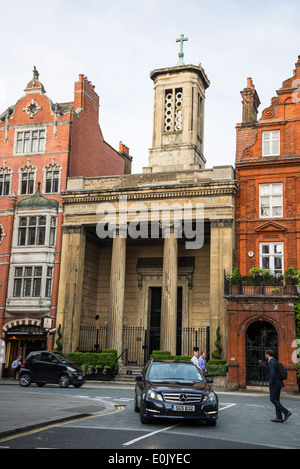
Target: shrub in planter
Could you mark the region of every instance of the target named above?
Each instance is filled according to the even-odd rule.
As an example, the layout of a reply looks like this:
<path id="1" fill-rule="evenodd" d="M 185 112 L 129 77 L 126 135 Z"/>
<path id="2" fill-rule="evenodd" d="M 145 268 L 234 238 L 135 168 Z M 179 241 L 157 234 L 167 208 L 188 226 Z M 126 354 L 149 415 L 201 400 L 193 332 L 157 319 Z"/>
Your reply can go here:
<path id="1" fill-rule="evenodd" d="M 151 358 L 153 358 L 157 355 L 164 356 L 170 356 L 171 354 L 171 352 L 169 351 L 163 351 L 157 350 L 153 350 L 151 354 Z"/>
<path id="2" fill-rule="evenodd" d="M 227 362 L 226 360 L 218 359 L 212 359 L 207 362 L 206 366 L 207 370 L 207 375 L 205 376 L 226 376 L 227 372 Z"/>
<path id="3" fill-rule="evenodd" d="M 69 357 L 82 368 L 86 376 L 86 379 L 113 379 L 116 373 L 116 365 L 115 358 L 116 354 L 111 352 L 103 353 L 88 353 L 76 352 L 68 354 Z"/>
<path id="4" fill-rule="evenodd" d="M 169 351 L 162 351 L 156 350 L 151 353 L 150 358 L 160 360 L 172 360 L 187 361 L 191 360 L 191 356 L 175 355 L 171 355 L 171 352 Z"/>

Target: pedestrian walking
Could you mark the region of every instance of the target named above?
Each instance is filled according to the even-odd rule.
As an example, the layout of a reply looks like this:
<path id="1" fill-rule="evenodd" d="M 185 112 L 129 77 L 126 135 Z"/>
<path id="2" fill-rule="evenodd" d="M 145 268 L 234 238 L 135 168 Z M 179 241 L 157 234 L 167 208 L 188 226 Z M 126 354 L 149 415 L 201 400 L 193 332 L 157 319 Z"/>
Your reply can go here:
<path id="1" fill-rule="evenodd" d="M 206 358 L 205 360 L 206 355 L 205 352 L 201 352 L 198 362 L 198 366 L 203 374 L 207 372 L 206 365 Z"/>
<path id="2" fill-rule="evenodd" d="M 13 379 L 16 380 L 17 376 L 17 374 L 19 371 L 21 367 L 21 357 L 17 357 L 16 360 L 13 361 L 12 365 L 13 375 Z"/>
<path id="3" fill-rule="evenodd" d="M 277 370 L 277 363 L 275 359 L 273 350 L 268 349 L 265 353 L 265 356 L 268 361 L 267 366 L 269 374 L 270 401 L 274 404 L 276 412 L 276 418 L 271 420 L 273 422 L 283 423 L 291 416 L 291 412 L 290 412 L 281 404 L 280 399 L 280 395 L 281 389 L 284 385 L 283 381 L 278 377 Z"/>
<path id="4" fill-rule="evenodd" d="M 192 358 L 191 359 L 191 360 L 198 368 L 198 357 L 199 349 L 198 347 L 194 347 L 194 354 Z"/>

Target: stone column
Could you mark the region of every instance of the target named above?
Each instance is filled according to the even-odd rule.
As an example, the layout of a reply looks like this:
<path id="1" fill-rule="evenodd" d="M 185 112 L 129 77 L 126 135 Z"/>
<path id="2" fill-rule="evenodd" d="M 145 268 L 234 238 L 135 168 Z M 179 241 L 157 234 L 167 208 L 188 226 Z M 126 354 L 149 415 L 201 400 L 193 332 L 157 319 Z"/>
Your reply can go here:
<path id="1" fill-rule="evenodd" d="M 226 219 L 222 220 L 211 220 L 210 249 L 210 307 L 211 329 L 211 351 L 215 349 L 214 344 L 216 337 L 215 335 L 217 327 L 220 326 L 221 344 L 223 350 L 222 356 L 227 360 L 227 306 L 226 301 L 223 297 L 224 293 L 224 273 L 231 274 L 232 270 L 232 256 L 234 244 L 234 236 L 232 219 Z"/>
<path id="2" fill-rule="evenodd" d="M 171 226 L 169 230 L 169 236 L 164 238 L 163 270 L 162 291 L 161 319 L 160 346 L 161 350 L 169 350 L 172 354 L 176 354 L 177 319 L 177 283 L 178 261 L 178 243 L 175 234 L 174 226 Z"/>
<path id="3" fill-rule="evenodd" d="M 127 226 L 118 226 L 120 227 L 115 227 L 113 241 L 111 264 L 110 288 L 109 316 L 108 321 L 107 348 L 112 349 L 117 349 L 119 355 L 122 351 L 123 316 L 124 310 L 125 285 L 126 252 Z"/>
<path id="4" fill-rule="evenodd" d="M 58 297 L 56 331 L 61 323 L 62 330 L 63 353 L 74 352 L 79 344 L 79 338 L 81 314 L 83 281 L 84 271 L 86 236 L 83 226 L 69 226 L 63 227 L 62 250 L 61 261 L 60 280 Z"/>

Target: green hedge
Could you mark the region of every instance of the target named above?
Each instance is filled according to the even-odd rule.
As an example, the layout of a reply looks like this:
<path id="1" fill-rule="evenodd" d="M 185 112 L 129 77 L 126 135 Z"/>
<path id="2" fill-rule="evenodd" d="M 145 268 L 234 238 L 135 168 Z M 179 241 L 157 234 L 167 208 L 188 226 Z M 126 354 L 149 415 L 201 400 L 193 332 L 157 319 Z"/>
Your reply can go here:
<path id="1" fill-rule="evenodd" d="M 150 358 L 160 360 L 182 360 L 180 361 L 190 360 L 191 358 L 191 356 L 176 355 L 171 355 L 171 352 L 169 351 L 163 351 L 155 350 L 151 352 Z"/>
<path id="2" fill-rule="evenodd" d="M 226 376 L 227 370 L 227 361 L 220 359 L 212 359 L 207 362 L 206 366 L 207 370 L 206 376 Z M 191 356 L 175 355 L 171 355 L 171 351 L 163 351 L 155 350 L 151 353 L 150 358 L 160 360 L 173 360 L 190 361 L 192 357 Z"/>
<path id="3" fill-rule="evenodd" d="M 100 353 L 87 353 L 81 352 L 69 353 L 68 356 L 71 360 L 79 365 L 83 370 L 86 374 L 90 374 L 99 369 L 107 370 L 108 368 L 113 369 L 117 372 L 118 366 L 116 361 L 117 357 L 117 350 L 104 350 Z"/>
<path id="4" fill-rule="evenodd" d="M 226 360 L 218 359 L 213 359 L 208 361 L 206 365 L 207 371 L 206 377 L 207 376 L 226 376 L 227 372 L 227 362 Z"/>

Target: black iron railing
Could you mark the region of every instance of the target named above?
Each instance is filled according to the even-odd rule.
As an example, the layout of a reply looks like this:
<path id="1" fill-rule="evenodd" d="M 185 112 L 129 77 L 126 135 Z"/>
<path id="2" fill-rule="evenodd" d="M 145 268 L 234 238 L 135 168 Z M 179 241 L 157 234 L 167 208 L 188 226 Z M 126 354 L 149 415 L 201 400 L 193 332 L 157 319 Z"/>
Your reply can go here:
<path id="1" fill-rule="evenodd" d="M 138 326 L 123 326 L 122 349 L 127 351 L 121 358 L 125 364 L 141 364 L 145 363 L 153 350 L 159 350 L 160 346 L 160 327 L 146 329 Z M 197 328 L 187 327 L 177 329 L 177 346 L 176 355 L 192 356 L 194 347 L 198 347 L 200 352 L 205 351 L 207 358 L 209 358 L 210 342 L 210 327 Z M 84 352 L 100 352 L 106 348 L 107 326 L 80 326 L 79 351 Z"/>
<path id="2" fill-rule="evenodd" d="M 291 279 L 285 277 L 280 275 L 276 275 L 262 276 L 258 275 L 256 276 L 252 275 L 242 276 L 237 280 L 230 276 L 224 275 L 224 292 L 225 296 L 244 295 L 268 295 L 291 296 L 297 296 L 297 288 Z"/>

